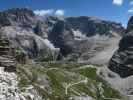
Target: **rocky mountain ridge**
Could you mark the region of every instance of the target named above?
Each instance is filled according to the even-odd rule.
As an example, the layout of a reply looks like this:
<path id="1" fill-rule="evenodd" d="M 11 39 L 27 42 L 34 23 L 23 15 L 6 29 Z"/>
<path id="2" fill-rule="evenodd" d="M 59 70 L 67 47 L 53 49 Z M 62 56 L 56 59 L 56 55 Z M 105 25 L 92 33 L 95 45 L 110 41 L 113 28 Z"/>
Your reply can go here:
<path id="1" fill-rule="evenodd" d="M 21 8 L 12 8 L 14 9 L 5 10 L 7 11 L 0 12 L 0 25 L 2 26 L 6 26 L 17 25 L 24 26 L 29 27 L 27 26 L 31 27 L 33 23 L 34 21 L 35 23 L 35 18 L 34 20 L 35 15 L 31 10 L 24 8 L 19 9 Z"/>
<path id="2" fill-rule="evenodd" d="M 104 37 L 108 38 L 113 37 L 121 37 L 125 30 L 122 26 L 121 24 L 113 22 L 107 21 L 92 17 L 87 17 L 83 16 L 79 17 L 74 17 L 62 18 L 54 17 L 50 16 L 44 19 L 40 18 L 33 13 L 33 11 L 25 8 L 19 9 L 21 8 L 13 8 L 15 9 L 10 9 L 6 11 L 4 11 L 0 13 L 0 17 L 1 33 L 9 38 L 10 42 L 16 46 L 14 47 L 18 47 L 22 49 L 23 49 L 24 52 L 29 55 L 30 58 L 38 58 L 40 59 L 47 58 L 48 55 L 51 55 L 51 58 L 48 59 L 57 59 L 78 60 L 76 59 L 80 58 L 83 60 L 87 60 L 91 57 L 92 57 L 88 52 L 88 51 L 96 49 L 96 52 L 102 51 L 104 49 L 105 45 L 97 46 L 97 44 L 100 40 L 99 39 L 98 41 L 99 37 Z M 97 43 L 93 43 L 90 38 L 97 37 L 98 34 L 98 39 L 94 39 L 92 40 L 97 41 Z M 86 51 L 87 56 L 83 56 Z M 90 47 L 90 45 L 96 45 L 96 46 Z M 93 57 L 95 55 L 95 51 L 94 53 Z"/>

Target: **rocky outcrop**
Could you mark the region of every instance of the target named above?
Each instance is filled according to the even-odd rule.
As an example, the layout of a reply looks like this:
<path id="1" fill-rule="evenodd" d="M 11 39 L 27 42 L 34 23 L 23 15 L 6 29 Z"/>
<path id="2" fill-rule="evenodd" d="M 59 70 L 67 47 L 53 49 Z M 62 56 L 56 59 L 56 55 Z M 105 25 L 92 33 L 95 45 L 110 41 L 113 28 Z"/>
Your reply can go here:
<path id="1" fill-rule="evenodd" d="M 109 65 L 109 69 L 117 73 L 122 77 L 127 77 L 131 75 L 133 75 L 133 32 L 132 27 L 133 21 L 133 17 L 130 18 L 132 19 L 130 19 L 128 24 L 127 33 L 124 35 L 119 44 L 119 48 L 114 54 L 110 61 Z"/>
<path id="2" fill-rule="evenodd" d="M 5 72 L 4 69 L 5 69 L 4 67 L 0 67 L 0 100 L 42 100 L 41 96 L 39 96 L 39 95 L 33 87 L 32 85 L 28 85 L 27 88 L 26 86 L 23 92 L 22 91 L 19 85 L 20 85 L 20 81 L 21 82 L 17 74 L 13 72 Z"/>
<path id="3" fill-rule="evenodd" d="M 15 72 L 16 70 L 16 62 L 15 59 L 16 61 L 15 56 L 15 52 L 14 54 L 15 50 L 14 51 L 10 44 L 7 38 L 1 36 L 0 39 L 0 67 L 3 66 L 1 67 L 5 67 L 5 71 L 11 72 Z"/>
<path id="4" fill-rule="evenodd" d="M 15 73 L 8 73 L 4 71 L 4 67 L 0 67 L 0 99 L 3 100 L 22 100 L 20 99 L 25 100 L 23 98 L 19 93 L 19 91 L 17 85 L 17 77 Z"/>

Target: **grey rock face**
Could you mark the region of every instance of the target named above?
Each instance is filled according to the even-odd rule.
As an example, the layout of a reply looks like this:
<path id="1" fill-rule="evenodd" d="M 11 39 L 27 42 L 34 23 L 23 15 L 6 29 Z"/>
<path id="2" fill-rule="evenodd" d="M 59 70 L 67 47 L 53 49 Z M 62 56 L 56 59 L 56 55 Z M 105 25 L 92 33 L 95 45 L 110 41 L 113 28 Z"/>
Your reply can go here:
<path id="1" fill-rule="evenodd" d="M 114 54 L 111 60 L 110 59 L 109 68 L 110 69 L 115 72 L 117 73 L 122 77 L 127 77 L 131 75 L 133 75 L 133 34 L 132 27 L 133 21 L 132 23 L 133 18 L 131 17 L 130 21 L 129 19 L 129 23 L 128 25 L 130 26 L 128 26 L 126 35 L 124 36 L 123 37 L 120 42 L 119 44 L 119 48 Z"/>
<path id="2" fill-rule="evenodd" d="M 56 47 L 60 48 L 61 52 L 64 56 L 70 53 L 72 53 L 73 49 L 74 51 L 74 45 L 75 47 L 74 42 L 75 42 L 74 37 L 71 30 L 70 29 L 66 29 L 65 26 L 65 22 L 63 21 L 58 21 L 55 25 L 52 31 L 49 35 L 49 40 L 51 40 L 51 41 Z"/>
<path id="3" fill-rule="evenodd" d="M 85 17 L 81 16 L 83 17 L 72 17 L 64 18 L 64 20 L 59 20 L 53 25 L 53 29 L 52 30 L 49 34 L 48 37 L 51 42 L 57 47 L 60 48 L 61 52 L 61 55 L 66 56 L 71 54 L 77 55 L 77 59 L 79 56 L 79 58 L 84 54 L 88 52 L 93 50 L 97 52 L 103 50 L 106 45 L 105 44 L 107 43 L 101 43 L 104 45 L 99 45 L 101 41 L 99 38 L 102 37 L 109 38 L 118 36 L 119 37 L 123 34 L 124 30 L 124 29 L 120 24 L 112 22 L 106 21 L 105 21 L 91 17 Z M 85 55 L 88 56 L 84 58 L 88 59 L 93 56 L 90 55 Z M 96 38 L 98 39 L 91 39 L 91 37 L 98 37 Z M 93 55 L 95 53 L 91 54 Z M 54 20 L 55 22 L 55 19 Z M 108 42 L 108 39 L 107 40 Z"/>
<path id="4" fill-rule="evenodd" d="M 1 28 L 1 32 L 5 35 L 7 36 L 10 41 L 16 48 L 20 48 L 25 52 L 32 58 L 36 57 L 43 54 L 41 54 L 41 51 L 45 51 L 45 53 L 47 53 L 51 51 L 52 52 L 57 51 L 55 50 L 59 50 L 55 48 L 48 39 L 44 39 L 32 32 L 32 30 L 26 30 L 22 28 L 15 26 L 7 26 L 9 27 L 5 27 Z"/>

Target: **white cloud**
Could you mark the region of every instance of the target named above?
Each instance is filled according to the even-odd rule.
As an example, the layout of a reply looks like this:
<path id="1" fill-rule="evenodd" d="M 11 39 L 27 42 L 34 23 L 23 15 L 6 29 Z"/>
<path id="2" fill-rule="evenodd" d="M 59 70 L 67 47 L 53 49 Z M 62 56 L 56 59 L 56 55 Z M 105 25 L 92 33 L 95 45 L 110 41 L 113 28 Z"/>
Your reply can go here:
<path id="1" fill-rule="evenodd" d="M 63 16 L 65 12 L 64 10 L 60 9 L 56 10 L 52 9 L 47 9 L 49 10 L 35 10 L 34 13 L 39 16 L 48 16 L 52 15 L 57 16 Z"/>
<path id="2" fill-rule="evenodd" d="M 65 11 L 60 9 L 58 10 L 56 10 L 55 13 L 56 16 L 63 16 L 65 13 Z"/>
<path id="3" fill-rule="evenodd" d="M 49 9 L 47 10 L 36 10 L 33 12 L 37 15 L 42 16 L 51 15 L 55 12 L 54 11 L 53 9 Z"/>
<path id="4" fill-rule="evenodd" d="M 133 8 L 132 8 L 128 10 L 128 13 L 133 13 Z"/>
<path id="5" fill-rule="evenodd" d="M 121 6 L 123 4 L 123 0 L 113 0 L 113 4 L 118 5 L 116 6 Z"/>

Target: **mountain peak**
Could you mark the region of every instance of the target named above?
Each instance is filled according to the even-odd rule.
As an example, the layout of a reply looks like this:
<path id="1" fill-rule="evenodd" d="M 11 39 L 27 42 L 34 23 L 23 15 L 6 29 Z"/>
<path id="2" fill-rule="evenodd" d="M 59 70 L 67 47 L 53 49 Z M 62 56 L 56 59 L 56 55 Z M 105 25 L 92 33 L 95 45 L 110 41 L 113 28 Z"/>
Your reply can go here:
<path id="1" fill-rule="evenodd" d="M 28 14 L 31 16 L 35 16 L 34 15 L 33 11 L 27 8 L 11 8 L 13 9 L 9 9 L 5 11 L 4 12 L 8 14 L 12 14 L 15 15 L 19 14 L 23 15 Z"/>
<path id="2" fill-rule="evenodd" d="M 32 21 L 34 16 L 35 16 L 32 10 L 25 8 L 11 8 L 13 9 L 9 9 L 5 11 L 1 12 L 0 13 L 0 25 L 3 26 L 18 25 L 18 24 L 21 25 L 29 25 Z"/>
<path id="3" fill-rule="evenodd" d="M 128 22 L 127 31 L 128 32 L 132 30 L 133 28 L 133 16 L 131 16 Z"/>

